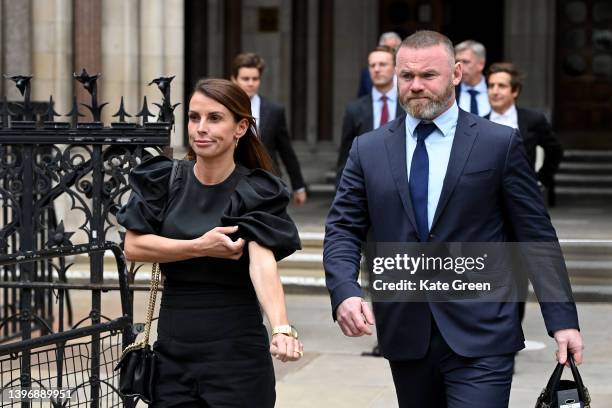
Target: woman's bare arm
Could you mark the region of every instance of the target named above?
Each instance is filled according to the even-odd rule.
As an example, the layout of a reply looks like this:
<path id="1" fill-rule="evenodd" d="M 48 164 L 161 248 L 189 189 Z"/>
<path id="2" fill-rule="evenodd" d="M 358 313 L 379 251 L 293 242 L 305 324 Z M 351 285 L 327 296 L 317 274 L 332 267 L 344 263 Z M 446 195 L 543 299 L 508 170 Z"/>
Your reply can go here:
<path id="1" fill-rule="evenodd" d="M 124 250 L 127 260 L 143 262 L 170 262 L 205 256 L 233 259 L 239 259 L 242 255 L 242 251 L 245 243 L 243 239 L 232 241 L 227 234 L 235 233 L 239 227 L 218 227 L 211 230 L 200 237 L 189 240 L 172 239 L 153 234 L 143 234 L 128 230 L 125 239 Z"/>
<path id="2" fill-rule="evenodd" d="M 248 243 L 248 248 L 250 260 L 249 270 L 251 280 L 255 289 L 258 299 L 272 327 L 289 325 L 283 289 L 277 267 L 277 263 L 271 250 L 262 246 L 252 241 Z M 272 336 L 270 350 L 275 357 L 283 362 L 288 361 L 294 361 L 300 358 L 303 353 L 303 345 L 295 338 L 280 333 Z"/>

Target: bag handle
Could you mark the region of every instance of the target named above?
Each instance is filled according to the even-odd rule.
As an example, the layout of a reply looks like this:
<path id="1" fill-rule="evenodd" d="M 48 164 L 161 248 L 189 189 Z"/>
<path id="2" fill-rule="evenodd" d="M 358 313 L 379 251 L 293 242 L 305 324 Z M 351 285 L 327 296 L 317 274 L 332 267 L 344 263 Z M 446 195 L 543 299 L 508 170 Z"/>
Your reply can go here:
<path id="1" fill-rule="evenodd" d="M 156 303 L 157 293 L 159 288 L 161 271 L 160 273 L 159 263 L 155 262 L 152 267 L 150 287 L 147 314 L 144 326 L 144 338 L 140 341 L 136 341 L 128 346 L 124 349 L 122 355 L 125 355 L 128 351 L 139 348 L 143 348 L 149 344 L 150 333 L 152 321 Z M 174 159 L 170 176 L 168 189 L 170 195 L 178 173 L 179 161 Z M 133 261 L 132 266 L 135 264 Z"/>
<path id="2" fill-rule="evenodd" d="M 581 376 L 575 363 L 572 354 L 568 352 L 568 361 L 577 389 L 581 401 L 584 402 L 586 408 L 590 407 L 590 395 L 587 388 L 584 385 Z M 558 386 L 565 366 L 564 364 L 558 363 L 541 395 L 542 401 L 547 400 Z"/>

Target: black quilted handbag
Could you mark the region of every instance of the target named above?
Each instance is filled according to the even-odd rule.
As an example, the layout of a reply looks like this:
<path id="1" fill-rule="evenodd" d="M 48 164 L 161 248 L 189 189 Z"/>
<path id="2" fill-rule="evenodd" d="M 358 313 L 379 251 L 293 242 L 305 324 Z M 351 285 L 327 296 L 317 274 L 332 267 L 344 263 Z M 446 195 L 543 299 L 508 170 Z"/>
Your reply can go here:
<path id="1" fill-rule="evenodd" d="M 151 323 L 156 301 L 156 297 L 160 279 L 160 272 L 159 265 L 155 263 L 152 269 L 151 285 L 147 315 L 145 323 L 144 338 L 140 341 L 135 342 L 125 348 L 115 370 L 120 370 L 119 389 L 123 396 L 136 397 L 148 404 L 152 402 L 154 393 L 156 357 L 154 352 L 149 344 L 149 339 Z"/>
<path id="2" fill-rule="evenodd" d="M 582 379 L 571 354 L 568 354 L 568 361 L 574 380 L 562 380 L 561 378 L 564 368 L 564 364 L 558 364 L 551 376 L 546 386 L 537 400 L 535 408 L 590 408 L 590 395 L 587 388 L 584 385 Z"/>

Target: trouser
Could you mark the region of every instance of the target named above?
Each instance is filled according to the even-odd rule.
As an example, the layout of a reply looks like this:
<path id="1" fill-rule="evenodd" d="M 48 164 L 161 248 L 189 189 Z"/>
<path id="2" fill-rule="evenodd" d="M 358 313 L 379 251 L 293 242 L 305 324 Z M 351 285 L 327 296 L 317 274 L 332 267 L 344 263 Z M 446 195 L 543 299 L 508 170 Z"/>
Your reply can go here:
<path id="1" fill-rule="evenodd" d="M 416 360 L 400 361 L 390 361 L 390 365 L 400 408 L 426 407 L 431 408 L 508 408 L 514 361 L 514 353 L 504 355 L 472 358 L 463 357 L 453 352 L 442 336 L 432 318 L 432 331 L 429 349 L 424 358 Z"/>

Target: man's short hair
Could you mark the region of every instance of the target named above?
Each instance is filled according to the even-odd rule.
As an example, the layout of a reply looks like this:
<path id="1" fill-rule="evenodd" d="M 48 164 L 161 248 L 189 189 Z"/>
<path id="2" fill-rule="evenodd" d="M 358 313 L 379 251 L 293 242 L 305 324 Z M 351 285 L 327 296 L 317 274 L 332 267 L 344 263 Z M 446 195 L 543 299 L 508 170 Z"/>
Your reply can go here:
<path id="1" fill-rule="evenodd" d="M 369 55 L 375 52 L 385 52 L 390 53 L 393 61 L 393 64 L 395 64 L 395 54 L 396 54 L 395 50 L 391 47 L 384 45 L 380 45 L 372 49 L 368 54 L 368 58 L 369 56 Z"/>
<path id="2" fill-rule="evenodd" d="M 506 62 L 498 62 L 500 63 L 495 63 L 490 66 L 487 72 L 487 79 L 491 74 L 498 73 L 505 73 L 509 74 L 511 78 L 510 82 L 512 91 L 518 91 L 520 94 L 523 84 L 523 76 L 513 63 Z"/>
<path id="3" fill-rule="evenodd" d="M 401 37 L 395 32 L 386 32 L 380 35 L 378 45 L 384 45 L 385 41 L 388 39 L 394 39 L 399 41 L 400 42 L 402 41 Z"/>
<path id="4" fill-rule="evenodd" d="M 486 49 L 484 45 L 476 41 L 472 40 L 466 40 L 456 45 L 454 48 L 455 54 L 467 50 L 471 50 L 476 56 L 482 60 L 486 60 Z"/>
<path id="5" fill-rule="evenodd" d="M 453 45 L 449 38 L 442 34 L 434 31 L 426 30 L 420 30 L 405 38 L 401 43 L 400 48 L 422 49 L 441 45 L 445 48 L 449 56 L 451 67 L 454 67 L 455 63 L 454 50 Z"/>
<path id="6" fill-rule="evenodd" d="M 234 59 L 232 63 L 231 71 L 234 78 L 238 78 L 239 70 L 242 68 L 257 68 L 261 76 L 265 67 L 265 63 L 262 57 L 254 53 L 242 53 L 237 55 Z"/>

